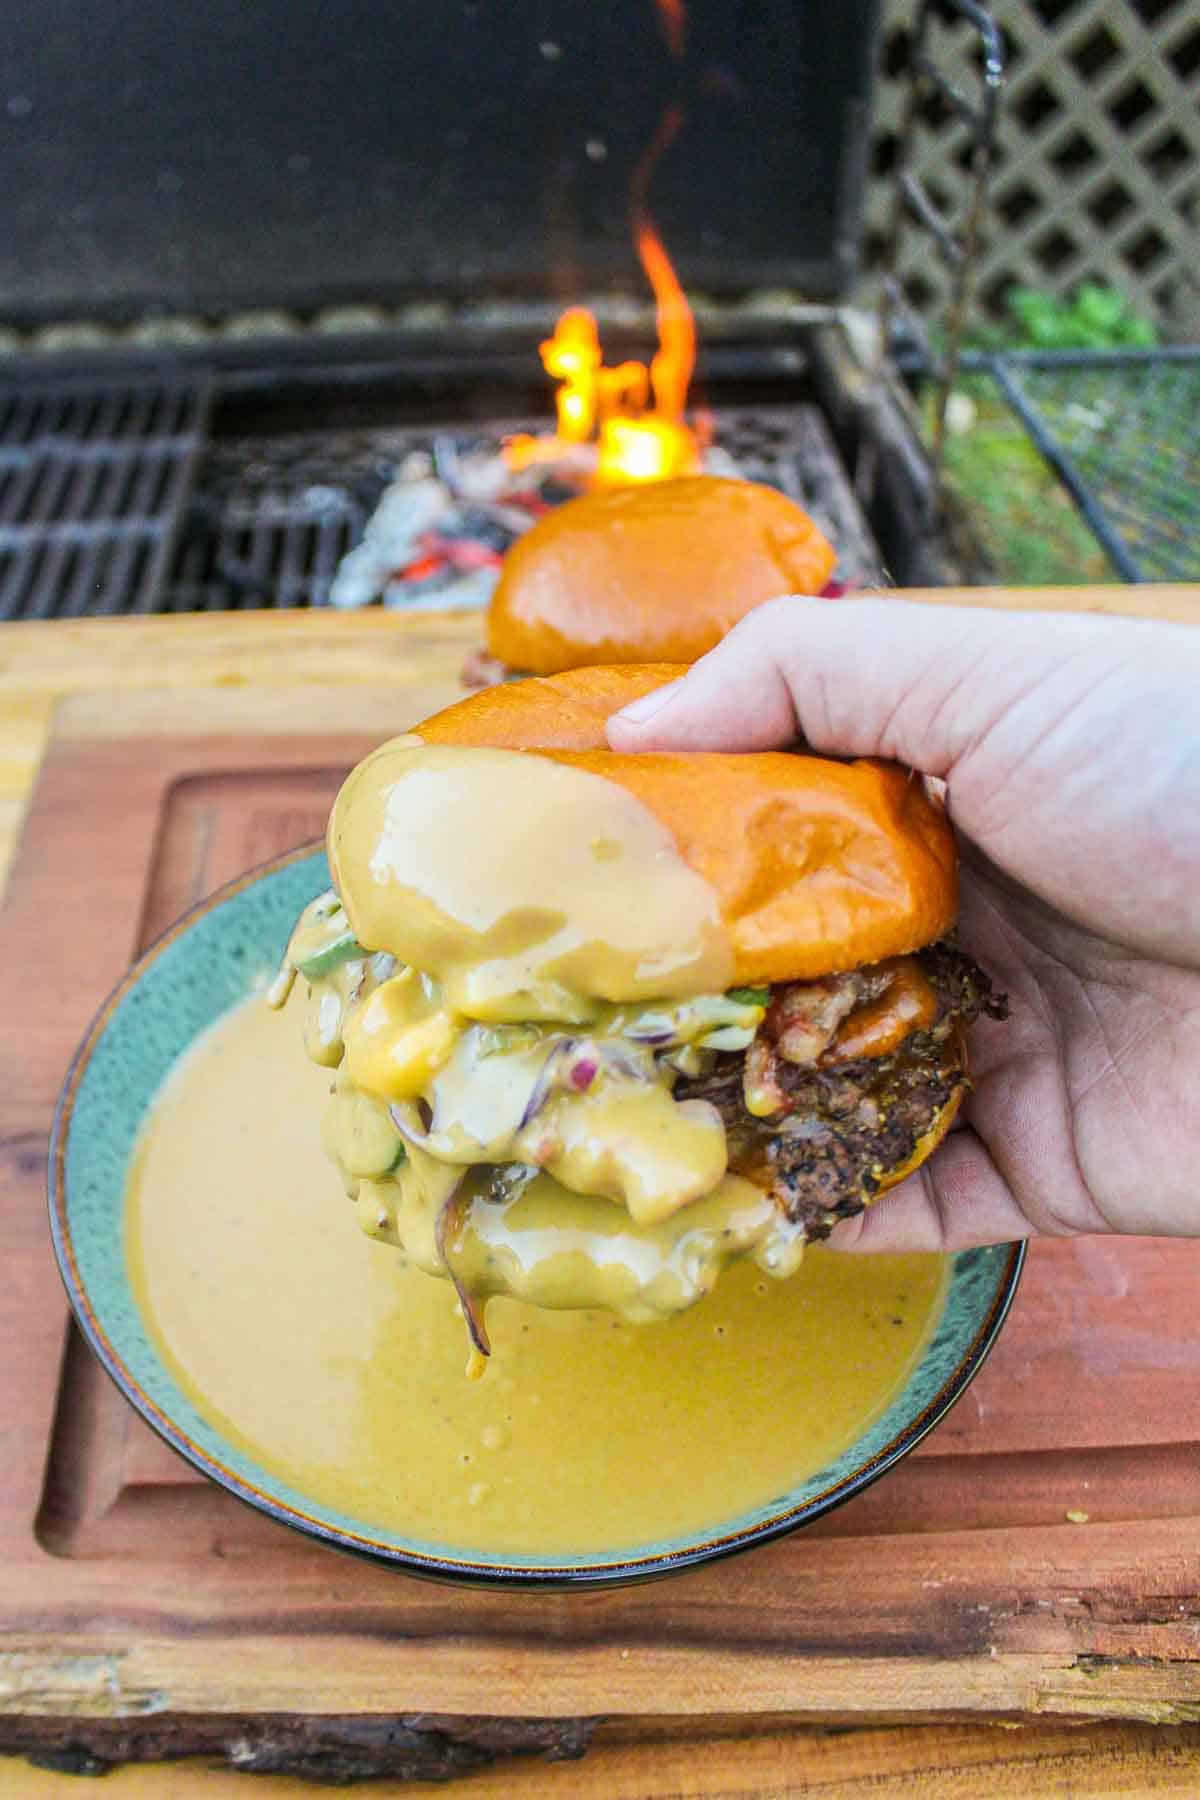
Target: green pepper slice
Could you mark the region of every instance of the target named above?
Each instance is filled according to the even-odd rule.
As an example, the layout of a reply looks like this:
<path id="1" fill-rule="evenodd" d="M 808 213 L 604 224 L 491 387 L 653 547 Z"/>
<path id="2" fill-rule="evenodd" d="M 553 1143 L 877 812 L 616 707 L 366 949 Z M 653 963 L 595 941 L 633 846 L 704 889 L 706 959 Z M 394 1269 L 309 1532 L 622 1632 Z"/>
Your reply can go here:
<path id="1" fill-rule="evenodd" d="M 770 989 L 766 987 L 753 987 L 749 986 L 727 990 L 726 998 L 741 1004 L 766 1007 L 770 1001 Z"/>
<path id="2" fill-rule="evenodd" d="M 297 961 L 296 968 L 309 980 L 321 978 L 346 961 L 366 955 L 352 931 L 348 928 Z"/>

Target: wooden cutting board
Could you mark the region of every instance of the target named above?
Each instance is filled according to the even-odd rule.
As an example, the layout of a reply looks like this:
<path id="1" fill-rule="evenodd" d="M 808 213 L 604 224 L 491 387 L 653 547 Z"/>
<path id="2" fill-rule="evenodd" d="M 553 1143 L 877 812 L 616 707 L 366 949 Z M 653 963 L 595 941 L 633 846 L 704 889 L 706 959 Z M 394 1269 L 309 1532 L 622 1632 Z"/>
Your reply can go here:
<path id="1" fill-rule="evenodd" d="M 1179 1721 L 1200 1718 L 1200 1346 L 1194 1333 L 1196 1250 L 1163 1242 L 1091 1240 L 1035 1245 L 1014 1313 L 990 1362 L 953 1415 L 891 1478 L 810 1529 L 739 1559 L 638 1589 L 580 1596 L 476 1594 L 425 1584 L 310 1546 L 195 1476 L 138 1423 L 70 1328 L 45 1229 L 43 1150 L 57 1085 L 90 1013 L 139 948 L 191 901 L 274 851 L 316 837 L 340 775 L 363 750 L 452 696 L 450 682 L 385 689 L 293 688 L 274 694 L 210 691 L 82 696 L 60 710 L 0 920 L 0 1238 L 9 1279 L 0 1327 L 0 1749 L 41 1741 L 125 1741 L 140 1728 L 166 1747 L 209 1744 L 214 1720 L 232 1715 L 406 1716 L 430 1768 L 465 1745 L 582 1750 L 600 1716 L 659 1723 L 701 1714 L 766 1727 L 774 1717 L 841 1722 L 1042 1714 Z"/>

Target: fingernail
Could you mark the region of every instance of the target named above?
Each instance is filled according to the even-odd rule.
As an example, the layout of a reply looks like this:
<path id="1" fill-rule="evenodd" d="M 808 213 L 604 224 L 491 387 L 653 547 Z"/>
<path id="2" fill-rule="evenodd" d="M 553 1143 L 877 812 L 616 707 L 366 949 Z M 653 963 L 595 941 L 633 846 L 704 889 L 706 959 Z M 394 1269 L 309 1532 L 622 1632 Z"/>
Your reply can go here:
<path id="1" fill-rule="evenodd" d="M 640 726 L 646 723 L 663 709 L 674 697 L 682 685 L 682 680 L 676 680 L 648 693 L 621 710 L 615 717 L 623 723 Z"/>

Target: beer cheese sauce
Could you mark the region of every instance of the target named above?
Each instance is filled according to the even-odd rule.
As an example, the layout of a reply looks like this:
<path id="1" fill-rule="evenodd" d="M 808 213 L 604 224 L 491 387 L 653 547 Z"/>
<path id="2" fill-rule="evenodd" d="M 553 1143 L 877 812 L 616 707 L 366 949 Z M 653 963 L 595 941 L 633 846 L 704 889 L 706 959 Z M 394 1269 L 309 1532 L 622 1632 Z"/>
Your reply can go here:
<path id="1" fill-rule="evenodd" d="M 285 1002 L 297 972 L 306 991 L 305 1041 L 311 1058 L 336 1071 L 322 1135 L 366 1233 L 399 1248 L 426 1273 L 451 1277 L 467 1307 L 472 1343 L 486 1352 L 485 1303 L 496 1294 L 561 1308 L 606 1307 L 635 1323 L 669 1315 L 709 1292 L 726 1263 L 748 1255 L 763 1271 L 784 1278 L 799 1266 L 804 1236 L 758 1188 L 728 1172 L 726 1133 L 718 1110 L 705 1099 L 673 1100 L 674 1082 L 723 1050 L 748 1046 L 765 1012 L 766 991 L 727 990 L 734 961 L 714 891 L 682 858 L 664 824 L 624 787 L 563 760 L 484 748 L 426 745 L 411 736 L 383 746 L 350 774 L 331 812 L 328 849 L 336 889 L 307 908 L 294 932 L 274 1002 Z"/>
<path id="2" fill-rule="evenodd" d="M 589 771 L 542 755 L 464 746 L 427 745 L 404 737 L 384 745 L 352 770 L 334 802 L 328 836 L 331 871 L 358 941 L 438 978 L 449 1012 L 487 1021 L 572 1020 L 589 999 L 622 1002 L 720 991 L 732 976 L 733 954 L 715 896 L 705 881 L 683 861 L 666 826 L 623 787 Z"/>
<path id="3" fill-rule="evenodd" d="M 305 1492 L 369 1525 L 468 1551 L 584 1554 L 712 1528 L 784 1492 L 839 1453 L 887 1404 L 922 1351 L 941 1310 L 945 1273 L 941 1257 L 845 1257 L 813 1247 L 794 1277 L 774 1281 L 749 1259 L 728 1268 L 712 1293 L 678 1315 L 638 1324 L 606 1310 L 547 1310 L 510 1298 L 492 1299 L 487 1317 L 493 1353 L 481 1380 L 464 1380 L 464 1327 L 450 1283 L 426 1274 L 405 1251 L 364 1235 L 321 1144 L 321 1122 L 334 1072 L 308 1060 L 295 1018 L 270 1012 L 257 996 L 224 1017 L 178 1065 L 146 1123 L 129 1179 L 126 1253 L 137 1301 L 165 1360 L 198 1409 L 259 1463 Z M 596 1196 L 574 1222 L 573 1254 L 585 1263 L 623 1255 L 623 1208 Z M 546 1198 L 530 1190 L 494 1230 L 521 1241 L 526 1264 L 537 1269 Z M 568 1279 L 554 1264 L 543 1262 L 546 1280 Z"/>

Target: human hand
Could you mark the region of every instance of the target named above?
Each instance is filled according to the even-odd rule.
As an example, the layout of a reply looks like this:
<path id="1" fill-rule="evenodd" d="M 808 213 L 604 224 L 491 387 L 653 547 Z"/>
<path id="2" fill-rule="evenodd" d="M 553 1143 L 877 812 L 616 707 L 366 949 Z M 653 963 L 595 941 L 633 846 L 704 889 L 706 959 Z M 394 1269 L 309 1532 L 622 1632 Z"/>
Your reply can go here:
<path id="1" fill-rule="evenodd" d="M 979 1022 L 970 1037 L 974 1089 L 956 1128 L 926 1165 L 863 1214 L 836 1227 L 831 1244 L 858 1250 L 947 1250 L 1029 1236 L 1106 1231 L 1200 1236 L 1200 694 L 1200 632 L 1189 627 L 1084 616 L 991 611 L 868 599 L 827 602 L 786 597 L 756 609 L 680 682 L 651 694 L 608 721 L 614 749 L 759 750 L 803 741 L 821 754 L 894 758 L 943 780 L 963 855 L 960 939 L 1011 999 L 1007 1023 Z"/>

